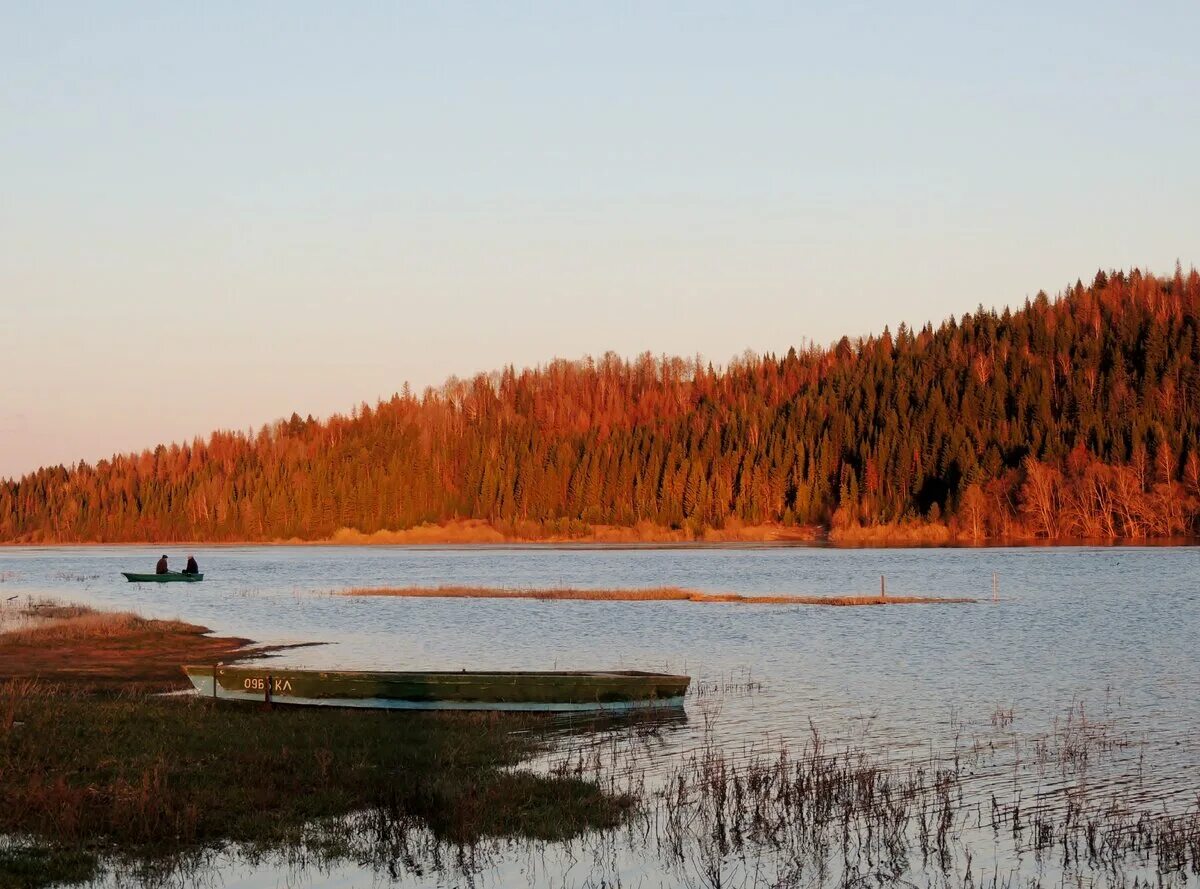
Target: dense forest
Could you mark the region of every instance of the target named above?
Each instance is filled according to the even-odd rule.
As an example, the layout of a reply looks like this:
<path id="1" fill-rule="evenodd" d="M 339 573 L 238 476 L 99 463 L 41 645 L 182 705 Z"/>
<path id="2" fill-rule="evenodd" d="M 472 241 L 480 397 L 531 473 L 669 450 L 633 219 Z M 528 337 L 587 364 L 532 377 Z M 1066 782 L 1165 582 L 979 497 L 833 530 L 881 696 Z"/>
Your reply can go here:
<path id="1" fill-rule="evenodd" d="M 1052 300 L 1041 292 L 1017 311 L 977 311 L 917 330 L 908 327 L 816 348 L 738 360 L 722 369 L 676 357 L 558 361 L 534 370 L 505 369 L 413 395 L 409 390 L 322 422 L 294 415 L 251 434 L 229 432 L 85 465 L 45 468 L 15 481 L 0 481 L 0 540 L 22 542 L 325 539 L 344 527 L 368 533 L 473 518 L 530 536 L 584 534 L 593 525 L 674 527 L 689 532 L 754 525 L 819 526 L 835 529 L 943 525 L 958 537 L 1131 538 L 1193 534 L 1200 528 L 1200 334 L 1200 274 L 1177 270 L 1172 278 L 1122 272 L 1098 273 L 1090 286 L 1077 283 Z"/>

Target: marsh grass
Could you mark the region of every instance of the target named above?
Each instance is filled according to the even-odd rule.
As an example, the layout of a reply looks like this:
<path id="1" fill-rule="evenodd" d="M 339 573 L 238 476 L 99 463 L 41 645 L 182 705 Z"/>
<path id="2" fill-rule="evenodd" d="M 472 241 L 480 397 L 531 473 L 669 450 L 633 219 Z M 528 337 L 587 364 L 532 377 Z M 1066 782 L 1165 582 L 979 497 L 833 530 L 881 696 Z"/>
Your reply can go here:
<path id="1" fill-rule="evenodd" d="M 736 594 L 712 594 L 675 587 L 664 587 L 640 589 L 528 588 L 510 588 L 439 586 L 435 587 L 397 587 L 351 588 L 342 594 L 349 596 L 382 596 L 416 598 L 500 599 L 521 599 L 551 601 L 683 602 L 709 604 L 854 606 L 883 605 L 971 603 L 973 599 L 961 597 L 850 595 L 821 596 L 801 595 L 773 595 L 751 596 Z"/>
<path id="2" fill-rule="evenodd" d="M 66 605 L 47 600 L 30 599 L 15 609 L 10 608 L 3 625 L 7 631 L 0 634 L 0 681 L 33 677 L 93 692 L 123 693 L 169 691 L 189 687 L 179 665 L 186 662 L 233 662 L 244 658 L 265 656 L 293 646 L 253 646 L 246 639 L 212 636 L 202 627 L 174 620 L 149 620 L 128 612 L 98 612 L 84 606 Z"/>
<path id="3" fill-rule="evenodd" d="M 749 673 L 698 684 L 689 709 L 699 741 L 683 752 L 667 736 L 687 729 L 689 715 L 557 720 L 511 714 L 279 709 L 115 690 L 102 679 L 16 677 L 0 685 L 0 836 L 21 837 L 0 846 L 0 887 L 33 885 L 29 873 L 61 874 L 64 881 L 86 880 L 120 860 L 134 883 L 194 882 L 218 851 L 233 848 L 248 861 L 260 856 L 296 873 L 351 860 L 390 880 L 407 873 L 477 873 L 521 849 L 567 868 L 578 856 L 600 862 L 652 861 L 665 882 L 687 886 L 964 886 L 1107 885 L 1184 886 L 1200 874 L 1200 797 L 1183 812 L 1144 796 L 1135 741 L 1109 713 L 1098 718 L 1077 702 L 1061 713 L 1042 736 L 1013 733 L 1013 706 L 999 706 L 973 724 L 952 713 L 953 747 L 922 755 L 903 753 L 872 735 L 871 747 L 827 740 L 814 723 L 804 739 L 737 746 L 718 741 L 723 701 L 759 691 Z M 51 650 L 74 651 L 90 616 L 63 614 L 21 639 Z M 96 641 L 155 630 L 118 615 Z M 1023 855 L 1036 861 L 1035 878 L 1017 875 Z M 971 737 L 972 726 L 990 726 L 993 736 Z M 177 625 L 161 632 L 193 638 Z"/>
<path id="4" fill-rule="evenodd" d="M 1116 720 L 1094 718 L 1077 702 L 1057 718 L 1046 735 L 1012 736 L 1011 706 L 980 722 L 1002 732 L 999 738 L 969 740 L 933 755 L 892 759 L 891 747 L 829 743 L 815 727 L 800 742 L 733 746 L 715 740 L 721 710 L 719 697 L 699 700 L 704 739 L 691 753 L 656 762 L 658 746 L 630 737 L 578 748 L 554 766 L 557 774 L 606 780 L 638 800 L 629 833 L 645 838 L 645 849 L 671 868 L 680 886 L 911 885 L 980 886 L 1042 886 L 1042 880 L 1016 876 L 1023 856 L 1031 856 L 1049 885 L 1182 886 L 1200 873 L 1200 795 L 1186 811 L 1169 811 L 1143 796 L 1137 780 L 1140 764 L 1127 753 L 1139 743 L 1119 730 Z M 980 850 L 990 854 L 991 873 L 974 863 Z M 1014 781 L 996 781 L 1008 768 L 1020 773 Z M 999 873 L 1001 862 L 1015 874 Z M 1095 780 L 1102 772 L 1114 781 Z"/>
<path id="5" fill-rule="evenodd" d="M 516 768 L 549 741 L 551 722 L 535 715 L 483 713 L 426 713 L 294 708 L 275 709 L 190 697 L 162 697 L 149 692 L 177 684 L 180 663 L 221 652 L 228 661 L 249 652 L 241 640 L 219 640 L 188 624 L 66 609 L 31 627 L 0 635 L 0 786 L 0 837 L 27 837 L 31 842 L 0 847 L 0 887 L 23 885 L 30 867 L 71 875 L 94 869 L 116 849 L 140 862 L 186 857 L 190 852 L 233 842 L 252 850 L 309 847 L 335 850 L 347 816 L 373 812 L 378 824 L 422 826 L 444 843 L 469 844 L 491 836 L 553 841 L 617 824 L 631 808 L 632 799 L 604 793 L 593 781 L 540 775 Z"/>
<path id="6" fill-rule="evenodd" d="M 99 699 L 58 687 L 20 681 L 0 685 L 0 710 L 15 727 L 4 733 L 0 779 L 7 804 L 0 813 L 0 833 L 28 832 L 62 842 L 109 841 L 131 846 L 176 842 L 283 840 L 306 822 L 372 806 L 402 810 L 425 819 L 441 835 L 454 839 L 511 833 L 547 839 L 569 835 L 580 824 L 611 824 L 626 802 L 605 800 L 585 782 L 556 782 L 501 768 L 514 765 L 536 750 L 538 720 L 486 714 L 424 714 L 283 708 L 271 711 L 195 698 L 168 699 L 131 696 Z"/>
<path id="7" fill-rule="evenodd" d="M 98 613 L 66 606 L 55 613 L 43 615 L 46 620 L 27 627 L 12 630 L 6 634 L 5 642 L 10 645 L 53 645 L 64 642 L 125 638 L 150 632 L 175 634 L 186 631 L 188 625 L 178 621 L 151 621 L 132 613 Z"/>

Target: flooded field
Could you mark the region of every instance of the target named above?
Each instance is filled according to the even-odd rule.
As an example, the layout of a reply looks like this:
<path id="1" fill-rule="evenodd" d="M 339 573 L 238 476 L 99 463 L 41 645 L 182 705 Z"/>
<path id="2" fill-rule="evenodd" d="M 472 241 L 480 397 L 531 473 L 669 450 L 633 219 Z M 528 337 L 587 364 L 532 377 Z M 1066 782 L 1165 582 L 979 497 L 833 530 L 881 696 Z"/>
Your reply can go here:
<path id="1" fill-rule="evenodd" d="M 0 549 L 0 598 L 45 595 L 159 617 L 177 617 L 265 643 L 329 642 L 285 654 L 288 663 L 316 667 L 403 669 L 667 669 L 695 677 L 684 714 L 594 724 L 563 718 L 558 748 L 530 768 L 587 776 L 637 797 L 634 814 L 622 829 L 561 843 L 493 839 L 465 849 L 435 838 L 422 826 L 369 813 L 314 834 L 312 846 L 286 851 L 218 849 L 152 872 L 120 869 L 105 879 L 121 883 L 244 886 L 504 886 L 1113 885 L 1195 883 L 1200 862 L 1200 665 L 1194 640 L 1200 626 L 1199 549 L 1180 547 L 862 550 L 768 546 L 691 548 L 215 548 L 196 552 L 206 576 L 202 584 L 133 585 L 119 571 L 151 571 L 162 549 L 111 548 Z M 676 586 L 710 593 L 832 595 L 876 593 L 883 574 L 890 594 L 976 597 L 977 603 L 847 608 L 743 604 L 342 597 L 350 587 L 435 585 L 614 588 Z M 188 552 L 168 548 L 174 568 Z"/>

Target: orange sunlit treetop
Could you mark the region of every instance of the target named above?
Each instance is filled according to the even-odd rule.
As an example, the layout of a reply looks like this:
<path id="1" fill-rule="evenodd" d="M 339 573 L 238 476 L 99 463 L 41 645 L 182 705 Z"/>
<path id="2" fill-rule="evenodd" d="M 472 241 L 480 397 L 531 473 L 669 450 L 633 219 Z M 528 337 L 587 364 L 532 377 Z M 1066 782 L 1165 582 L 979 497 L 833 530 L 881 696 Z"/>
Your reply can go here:
<path id="1" fill-rule="evenodd" d="M 699 532 L 731 523 L 852 526 L 913 520 L 947 521 L 971 539 L 1027 534 L 1045 537 L 1143 537 L 1191 533 L 1200 515 L 1200 335 L 1200 274 L 1158 278 L 1135 271 L 1098 274 L 1091 286 L 1078 285 L 1053 300 L 1040 295 L 1017 312 L 973 312 L 945 323 L 776 356 L 748 358 L 721 369 L 678 358 L 590 359 L 455 380 L 419 396 L 407 392 L 321 423 L 294 415 L 253 435 L 221 432 L 189 445 L 173 445 L 73 468 L 48 468 L 0 486 L 0 541 L 325 540 L 344 527 L 367 533 L 470 518 L 561 535 L 590 524 L 630 526 L 641 522 Z"/>

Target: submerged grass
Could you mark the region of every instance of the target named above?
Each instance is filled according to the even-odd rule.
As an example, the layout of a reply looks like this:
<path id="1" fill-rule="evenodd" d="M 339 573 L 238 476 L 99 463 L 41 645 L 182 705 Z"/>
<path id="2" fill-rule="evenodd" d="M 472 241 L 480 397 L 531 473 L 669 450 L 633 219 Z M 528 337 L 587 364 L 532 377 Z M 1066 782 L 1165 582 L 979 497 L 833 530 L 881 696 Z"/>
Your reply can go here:
<path id="1" fill-rule="evenodd" d="M 1127 772 L 1111 783 L 1086 774 L 1088 767 L 1139 768 L 1121 753 L 1137 743 L 1108 721 L 1091 719 L 1077 704 L 1045 736 L 986 743 L 894 759 L 895 747 L 869 748 L 828 742 L 812 724 L 808 740 L 733 747 L 717 741 L 713 732 L 718 710 L 700 706 L 706 722 L 702 744 L 655 768 L 654 745 L 616 738 L 603 746 L 582 746 L 552 764 L 551 774 L 598 778 L 628 788 L 638 801 L 628 834 L 643 838 L 643 855 L 654 854 L 679 885 L 719 887 L 750 886 L 993 886 L 998 887 L 1073 886 L 1185 886 L 1200 873 L 1200 801 L 1167 807 L 1144 795 L 1144 788 Z M 973 859 L 980 850 L 989 850 L 994 860 L 979 870 Z M 1025 855 L 1035 861 L 1035 878 L 1021 868 Z M 995 781 L 1010 770 L 1026 779 Z"/>
<path id="2" fill-rule="evenodd" d="M 342 595 L 353 596 L 384 596 L 418 598 L 514 599 L 560 601 L 673 601 L 709 604 L 801 605 L 832 606 L 848 606 L 971 603 L 974 599 L 962 597 L 852 595 L 821 596 L 801 595 L 774 595 L 750 596 L 739 594 L 714 594 L 674 587 L 637 589 L 535 588 L 508 588 L 440 586 L 436 587 L 361 587 L 348 589 Z"/>
<path id="3" fill-rule="evenodd" d="M 27 872 L 60 873 L 63 880 L 86 880 L 114 850 L 148 859 L 230 841 L 269 849 L 312 840 L 313 827 L 372 810 L 389 822 L 419 821 L 445 842 L 471 842 L 481 837 L 518 836 L 551 841 L 619 823 L 630 807 L 630 799 L 604 792 L 592 781 L 538 775 L 511 769 L 545 744 L 547 722 L 533 715 L 478 713 L 408 713 L 329 709 L 279 708 L 149 694 L 178 682 L 180 663 L 223 652 L 227 661 L 246 651 L 239 640 L 218 640 L 189 624 L 83 612 L 55 618 L 0 638 L 0 836 L 29 838 L 32 842 L 0 846 L 0 887 L 28 885 Z"/>

